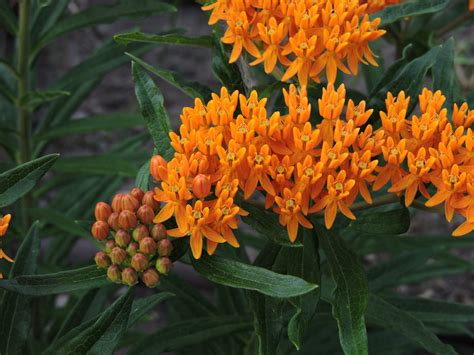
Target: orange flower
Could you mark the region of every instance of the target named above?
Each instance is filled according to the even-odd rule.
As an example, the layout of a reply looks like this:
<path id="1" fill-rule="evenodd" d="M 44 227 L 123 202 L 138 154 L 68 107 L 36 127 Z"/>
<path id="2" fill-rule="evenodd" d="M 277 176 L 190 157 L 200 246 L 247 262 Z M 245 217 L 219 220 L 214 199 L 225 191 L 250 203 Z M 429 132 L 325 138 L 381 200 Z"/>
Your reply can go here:
<path id="1" fill-rule="evenodd" d="M 392 137 L 388 137 L 387 141 L 382 147 L 383 157 L 386 163 L 385 166 L 378 168 L 378 174 L 376 178 L 372 187 L 374 191 L 376 191 L 385 186 L 390 179 L 393 185 L 402 179 L 404 172 L 402 165 L 408 152 L 406 149 L 406 142 L 403 138 L 396 145 Z"/>
<path id="2" fill-rule="evenodd" d="M 266 192 L 271 195 L 275 195 L 275 190 L 267 174 L 271 160 L 271 153 L 268 145 L 263 145 L 258 152 L 257 149 L 253 144 L 249 146 L 248 151 L 247 159 L 249 170 L 249 174 L 246 180 L 244 190 L 244 198 L 246 199 L 251 196 L 257 187 L 258 182 Z"/>
<path id="3" fill-rule="evenodd" d="M 226 32 L 222 38 L 222 42 L 229 44 L 233 44 L 233 50 L 230 57 L 229 62 L 232 63 L 236 61 L 239 57 L 241 53 L 243 48 L 244 48 L 251 54 L 255 57 L 260 57 L 260 53 L 256 45 L 251 40 L 249 36 L 249 24 L 246 13 L 243 11 L 239 13 L 235 12 L 230 12 L 230 18 L 227 20 L 228 28 Z"/>

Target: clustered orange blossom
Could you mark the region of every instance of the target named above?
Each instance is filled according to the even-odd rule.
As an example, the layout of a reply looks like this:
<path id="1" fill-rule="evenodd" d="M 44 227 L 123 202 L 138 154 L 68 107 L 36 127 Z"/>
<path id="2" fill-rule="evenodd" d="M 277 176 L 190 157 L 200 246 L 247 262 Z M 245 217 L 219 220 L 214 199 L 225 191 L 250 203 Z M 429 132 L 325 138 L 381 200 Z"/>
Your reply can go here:
<path id="1" fill-rule="evenodd" d="M 177 228 L 168 230 L 169 235 L 175 237 L 190 236 L 191 249 L 195 258 L 200 258 L 205 238 L 208 253 L 212 254 L 220 243 L 228 243 L 235 247 L 240 246 L 233 233 L 239 222 L 239 216 L 247 214 L 234 201 L 239 189 L 246 200 L 258 190 L 265 195 L 265 207 L 273 209 L 279 216 L 280 223 L 286 227 L 291 241 L 296 240 L 299 224 L 308 229 L 312 227 L 307 215 L 323 210 L 326 227 L 331 229 L 338 211 L 350 219 L 356 219 L 350 208 L 358 196 L 372 204 L 370 189 L 378 190 L 390 183 L 390 191 L 399 194 L 404 193 L 407 207 L 413 202 L 418 191 L 428 199 L 427 207 L 444 203 L 447 219 L 451 220 L 453 213 L 457 212 L 466 217 L 466 222 L 455 231 L 454 235 L 466 234 L 474 228 L 474 176 L 470 167 L 474 162 L 474 136 L 470 127 L 474 119 L 474 111 L 468 110 L 467 104 L 454 107 L 451 122 L 443 105 L 446 98 L 438 91 L 434 93 L 425 88 L 419 98 L 420 114 L 406 117 L 410 98 L 401 91 L 396 97 L 389 93 L 386 99 L 386 109 L 380 113 L 381 128 L 375 129 L 367 123 L 373 112 L 364 101 L 357 103 L 347 99 L 343 84 L 336 89 L 330 83 L 318 101 L 317 113 L 313 112 L 304 86 L 298 90 L 294 85 L 283 91 L 288 113 L 268 113 L 266 107 L 267 99 L 260 99 L 254 90 L 248 98 L 236 92 L 230 93 L 224 88 L 206 104 L 196 98 L 194 107 L 183 108 L 179 133 L 170 132 L 171 143 L 175 151 L 174 158 L 167 163 L 161 156 L 154 156 L 151 162 L 151 174 L 161 185 L 155 189 L 155 199 L 164 205 L 153 221 L 159 224 L 175 216 Z M 438 190 L 433 196 L 427 190 L 430 183 Z"/>
<path id="2" fill-rule="evenodd" d="M 219 0 L 202 8 L 207 11 L 212 10 L 209 21 L 211 25 L 221 20 L 227 22 L 227 29 L 221 41 L 234 46 L 229 61 L 234 63 L 244 50 L 256 59 L 251 64 L 264 63 L 264 69 L 267 74 L 273 72 L 278 62 L 285 70 L 281 80 L 286 81 L 297 75 L 300 85 L 306 85 L 309 78 L 318 82 L 325 69 L 328 82 L 335 82 L 337 69 L 347 74 L 357 74 L 359 62 L 376 66 L 375 56 L 369 47 L 369 43 L 381 37 L 386 31 L 378 29 L 381 18 L 369 19 L 368 11 L 376 11 L 384 6 L 399 1 L 389 0 L 371 0 L 367 1 L 349 0 L 298 0 L 294 1 L 280 0 L 269 1 L 265 0 Z"/>
<path id="3" fill-rule="evenodd" d="M 0 237 L 3 237 L 6 233 L 9 226 L 9 224 L 11 220 L 11 216 L 12 215 L 8 214 L 0 218 Z M 13 262 L 13 259 L 12 259 L 5 253 L 1 247 L 1 243 L 0 246 L 0 260 L 3 259 L 7 260 L 9 262 Z M 0 279 L 2 279 L 3 275 L 0 271 Z"/>

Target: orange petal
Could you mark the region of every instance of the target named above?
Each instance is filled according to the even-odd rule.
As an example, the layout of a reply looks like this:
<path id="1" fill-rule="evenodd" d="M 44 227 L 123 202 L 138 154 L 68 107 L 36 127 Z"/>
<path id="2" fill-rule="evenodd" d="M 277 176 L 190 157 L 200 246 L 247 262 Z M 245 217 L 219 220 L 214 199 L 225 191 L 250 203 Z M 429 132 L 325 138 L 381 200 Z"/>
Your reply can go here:
<path id="1" fill-rule="evenodd" d="M 195 259 L 199 259 L 201 257 L 202 251 L 203 243 L 201 235 L 198 231 L 193 231 L 193 232 L 190 239 L 191 250 L 193 255 Z"/>
<path id="2" fill-rule="evenodd" d="M 172 203 L 168 203 L 163 207 L 153 221 L 156 224 L 161 223 L 167 220 L 173 216 L 174 210 L 174 204 Z"/>

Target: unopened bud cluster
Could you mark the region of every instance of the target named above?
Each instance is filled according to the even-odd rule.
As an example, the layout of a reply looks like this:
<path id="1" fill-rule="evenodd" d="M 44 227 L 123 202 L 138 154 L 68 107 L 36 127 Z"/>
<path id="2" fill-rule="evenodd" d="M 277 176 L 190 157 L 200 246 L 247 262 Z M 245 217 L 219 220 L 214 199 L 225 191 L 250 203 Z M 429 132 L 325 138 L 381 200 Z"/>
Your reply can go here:
<path id="1" fill-rule="evenodd" d="M 160 274 L 167 274 L 172 266 L 170 255 L 173 247 L 171 241 L 167 237 L 167 232 L 164 224 L 154 224 L 153 220 L 160 208 L 159 203 L 155 200 L 151 191 L 145 193 L 137 187 L 127 194 L 120 193 L 115 195 L 110 205 L 104 202 L 97 203 L 95 210 L 96 221 L 92 227 L 92 234 L 95 239 L 102 242 L 104 246 L 102 251 L 97 252 L 95 258 L 96 265 L 100 268 L 107 269 L 107 276 L 111 281 L 132 286 L 140 280 L 148 287 L 152 288 L 158 285 L 160 281 Z"/>

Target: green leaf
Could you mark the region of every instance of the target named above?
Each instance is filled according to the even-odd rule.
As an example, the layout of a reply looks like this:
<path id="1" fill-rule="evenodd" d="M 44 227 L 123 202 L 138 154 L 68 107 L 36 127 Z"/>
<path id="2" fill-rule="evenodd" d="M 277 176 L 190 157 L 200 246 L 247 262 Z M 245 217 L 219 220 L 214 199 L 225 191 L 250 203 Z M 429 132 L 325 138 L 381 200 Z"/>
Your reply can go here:
<path id="1" fill-rule="evenodd" d="M 115 35 L 113 38 L 116 42 L 122 44 L 128 44 L 132 42 L 163 44 L 183 45 L 188 46 L 194 46 L 201 47 L 210 48 L 212 44 L 212 40 L 209 36 L 189 37 L 184 36 L 180 34 L 147 34 L 140 32 L 132 32 Z"/>
<path id="2" fill-rule="evenodd" d="M 52 0 L 37 0 L 37 3 L 39 7 L 46 7 L 50 5 L 51 5 Z"/>
<path id="3" fill-rule="evenodd" d="M 19 102 L 20 106 L 29 110 L 33 110 L 39 106 L 47 102 L 52 101 L 64 96 L 68 96 L 71 94 L 67 91 L 59 90 L 52 90 L 48 91 L 33 91 L 29 92 L 21 98 Z"/>
<path id="4" fill-rule="evenodd" d="M 441 90 L 446 99 L 445 106 L 451 113 L 453 103 L 455 100 L 455 92 L 458 88 L 456 86 L 456 75 L 454 66 L 455 46 L 454 38 L 450 37 L 442 46 L 442 48 L 437 57 L 436 62 L 432 69 L 433 75 L 433 90 Z"/>
<path id="5" fill-rule="evenodd" d="M 35 275 L 26 275 L 18 276 L 12 279 L 0 281 L 0 288 L 25 295 L 36 296 L 41 296 L 69 292 L 94 288 L 106 285 L 110 282 L 106 278 L 105 270 L 99 269 L 94 265 L 91 266 L 49 274 Z"/>
<path id="6" fill-rule="evenodd" d="M 10 6 L 8 1 L 0 1 L 0 24 L 2 24 L 7 31 L 14 35 L 17 33 L 17 25 L 18 21 L 15 14 Z"/>
<path id="7" fill-rule="evenodd" d="M 137 174 L 135 182 L 135 186 L 139 188 L 143 191 L 147 191 L 149 190 L 150 170 L 150 160 L 147 160 L 140 168 Z"/>
<path id="8" fill-rule="evenodd" d="M 235 316 L 216 316 L 214 317 L 204 317 L 191 320 L 187 320 L 170 325 L 154 333 L 147 336 L 130 350 L 129 354 L 138 354 L 169 352 L 177 350 L 193 345 L 198 344 L 226 336 L 230 336 L 240 332 L 252 330 L 253 323 L 250 318 Z"/>
<path id="9" fill-rule="evenodd" d="M 75 134 L 94 133 L 98 131 L 108 131 L 118 129 L 131 128 L 144 125 L 143 118 L 139 115 L 135 114 L 117 113 L 118 114 L 100 115 L 78 119 L 72 121 L 57 127 L 58 128 L 53 128 L 35 137 L 38 140 L 49 140 Z"/>
<path id="10" fill-rule="evenodd" d="M 349 228 L 368 234 L 395 235 L 402 234 L 408 231 L 410 224 L 410 215 L 408 209 L 403 207 L 397 209 L 383 212 L 372 212 L 358 215 L 356 220 L 350 222 L 348 229 Z"/>
<path id="11" fill-rule="evenodd" d="M 386 25 L 394 22 L 402 18 L 438 12 L 442 10 L 446 7 L 450 0 L 415 0 L 411 1 L 403 2 L 400 4 L 385 7 L 384 9 L 373 14 L 371 16 L 372 19 L 379 17 L 381 18 L 381 25 Z"/>
<path id="12" fill-rule="evenodd" d="M 93 175 L 118 175 L 128 177 L 135 177 L 138 171 L 138 167 L 135 162 L 122 156 L 116 155 L 108 154 L 106 155 L 77 156 L 71 157 L 64 157 L 54 166 L 53 170 L 57 172 L 76 174 L 79 172 L 82 174 Z"/>
<path id="13" fill-rule="evenodd" d="M 32 215 L 43 223 L 51 224 L 56 227 L 60 230 L 65 232 L 72 236 L 78 236 L 90 239 L 91 235 L 90 231 L 85 229 L 73 219 L 63 213 L 56 210 L 52 208 L 36 208 L 32 210 Z"/>
<path id="14" fill-rule="evenodd" d="M 31 190 L 41 178 L 51 167 L 55 163 L 59 156 L 58 154 L 51 154 L 46 156 L 42 157 L 20 165 L 12 169 L 0 174 L 0 208 L 7 206 L 13 203 L 18 199 Z"/>
<path id="15" fill-rule="evenodd" d="M 368 285 L 363 267 L 357 256 L 351 251 L 343 240 L 335 234 L 329 232 L 322 226 L 316 225 L 317 234 L 319 235 L 336 287 L 332 300 L 333 314 L 338 323 L 340 343 L 345 354 L 368 354 L 367 337 L 364 316 L 367 307 L 368 299 Z"/>
<path id="16" fill-rule="evenodd" d="M 450 345 L 443 344 L 436 335 L 429 330 L 421 321 L 408 313 L 396 307 L 382 298 L 370 293 L 369 303 L 366 316 L 368 321 L 386 329 L 391 329 L 403 335 L 417 343 L 431 353 L 440 354 L 457 354 Z"/>
<path id="17" fill-rule="evenodd" d="M 134 301 L 132 307 L 128 324 L 131 326 L 139 322 L 142 318 L 148 314 L 160 303 L 176 296 L 170 292 L 161 292 L 154 295 L 138 299 Z"/>
<path id="18" fill-rule="evenodd" d="M 87 9 L 76 14 L 65 17 L 61 20 L 48 32 L 41 38 L 33 50 L 34 55 L 40 49 L 56 38 L 72 31 L 75 31 L 81 28 L 87 27 L 99 24 L 110 23 L 122 18 L 140 18 L 163 12 L 175 12 L 176 8 L 169 4 L 151 0 L 142 0 L 138 2 L 131 0 L 117 2 L 111 5 L 102 5 L 90 6 Z"/>
<path id="19" fill-rule="evenodd" d="M 153 81 L 137 64 L 132 62 L 132 74 L 135 85 L 135 93 L 141 109 L 141 112 L 146 122 L 158 153 L 164 157 L 167 161 L 171 159 L 173 155 L 173 149 L 170 144 L 169 131 L 170 133 L 170 125 L 168 116 L 164 104 L 164 100 L 160 91 Z"/>
<path id="20" fill-rule="evenodd" d="M 11 103 L 15 103 L 16 100 L 15 95 L 9 87 L 7 83 L 4 81 L 2 77 L 0 77 L 0 95 L 1 95 L 7 100 Z"/>
<path id="21" fill-rule="evenodd" d="M 232 287 L 258 291 L 269 296 L 280 298 L 285 298 L 299 296 L 307 293 L 319 287 L 300 278 L 288 275 L 282 275 L 260 267 L 254 266 L 229 259 L 217 255 L 211 256 L 204 255 L 198 260 L 193 260 L 193 266 L 199 273 L 214 282 L 224 285 Z"/>
<path id="22" fill-rule="evenodd" d="M 1 302 L 2 306 L 0 309 L 0 352 L 7 354 L 22 353 L 24 347 L 28 341 L 32 314 L 30 299 L 31 298 L 11 292 L 5 293 Z M 27 235 L 24 239 L 15 257 L 15 261 L 10 272 L 10 278 L 14 278 L 24 274 L 32 274 L 36 272 L 37 262 L 40 246 L 40 241 L 37 233 L 38 225 L 37 221 L 31 227 Z"/>
<path id="23" fill-rule="evenodd" d="M 205 101 L 211 98 L 211 89 L 201 83 L 187 80 L 178 73 L 168 70 L 158 69 L 145 62 L 139 58 L 129 53 L 126 53 L 133 61 L 139 65 L 144 69 L 154 74 L 180 90 L 192 98 L 199 98 Z"/>

